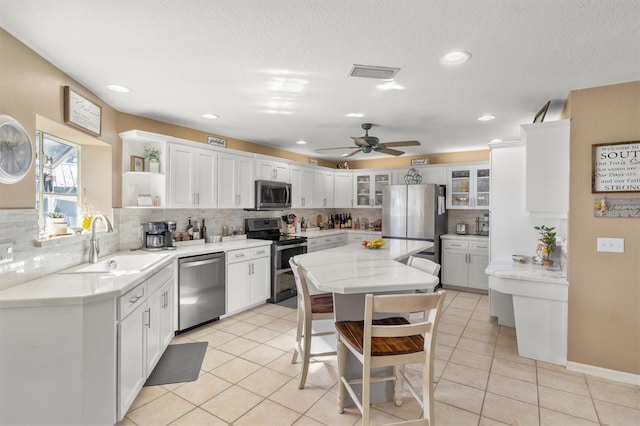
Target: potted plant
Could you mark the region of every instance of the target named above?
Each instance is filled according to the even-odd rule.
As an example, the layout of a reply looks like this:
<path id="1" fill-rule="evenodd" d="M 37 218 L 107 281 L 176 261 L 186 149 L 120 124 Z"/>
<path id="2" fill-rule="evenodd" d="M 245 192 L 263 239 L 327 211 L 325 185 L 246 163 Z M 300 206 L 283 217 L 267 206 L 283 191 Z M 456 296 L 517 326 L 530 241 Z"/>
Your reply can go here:
<path id="1" fill-rule="evenodd" d="M 67 233 L 67 224 L 65 219 L 64 214 L 57 212 L 51 212 L 47 214 L 46 222 L 47 220 L 47 233 L 50 235 L 63 235 Z"/>
<path id="2" fill-rule="evenodd" d="M 153 147 L 145 147 L 143 155 L 149 166 L 148 169 L 150 172 L 159 173 L 159 163 L 160 151 Z"/>
<path id="3" fill-rule="evenodd" d="M 543 265 L 548 266 L 553 266 L 553 261 L 551 258 L 552 253 L 556 250 L 556 236 L 555 227 L 548 227 L 544 225 L 540 226 L 535 226 L 534 229 L 538 231 L 541 236 L 540 240 L 544 246 L 543 249 Z"/>

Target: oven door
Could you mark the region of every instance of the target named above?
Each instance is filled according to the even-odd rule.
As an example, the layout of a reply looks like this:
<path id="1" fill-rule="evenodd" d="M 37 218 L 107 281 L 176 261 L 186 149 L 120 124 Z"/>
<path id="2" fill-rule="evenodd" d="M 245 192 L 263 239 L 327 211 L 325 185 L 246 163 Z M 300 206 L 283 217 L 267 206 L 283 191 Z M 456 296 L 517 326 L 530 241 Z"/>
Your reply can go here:
<path id="1" fill-rule="evenodd" d="M 307 242 L 294 244 L 282 245 L 274 244 L 274 252 L 272 270 L 272 291 L 270 303 L 276 303 L 294 296 L 297 294 L 296 289 L 295 279 L 289 263 L 290 258 L 297 255 L 307 253 Z"/>

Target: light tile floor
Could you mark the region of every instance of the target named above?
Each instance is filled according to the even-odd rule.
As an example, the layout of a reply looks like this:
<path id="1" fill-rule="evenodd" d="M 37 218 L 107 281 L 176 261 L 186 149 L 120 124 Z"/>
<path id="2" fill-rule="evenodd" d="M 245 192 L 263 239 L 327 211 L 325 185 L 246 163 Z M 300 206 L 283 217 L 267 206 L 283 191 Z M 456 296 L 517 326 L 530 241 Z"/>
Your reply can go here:
<path id="1" fill-rule="evenodd" d="M 356 408 L 348 409 L 339 415 L 336 409 L 337 368 L 334 356 L 312 360 L 305 390 L 298 390 L 300 364 L 290 364 L 295 333 L 296 310 L 270 304 L 265 304 L 248 311 L 202 327 L 174 338 L 173 344 L 205 340 L 209 345 L 198 380 L 193 382 L 143 388 L 120 425 L 352 425 L 360 423 L 360 415 Z M 439 425 L 618 425 L 640 425 L 640 387 L 567 371 L 561 367 L 518 356 L 514 329 L 500 326 L 490 319 L 487 296 L 448 290 L 437 339 L 435 367 L 435 422 Z M 421 411 L 412 398 L 406 397 L 404 407 L 395 407 L 393 403 L 375 404 L 372 410 L 372 424 L 382 424 L 417 418 Z M 421 376 L 417 367 L 407 371 L 419 383 Z"/>

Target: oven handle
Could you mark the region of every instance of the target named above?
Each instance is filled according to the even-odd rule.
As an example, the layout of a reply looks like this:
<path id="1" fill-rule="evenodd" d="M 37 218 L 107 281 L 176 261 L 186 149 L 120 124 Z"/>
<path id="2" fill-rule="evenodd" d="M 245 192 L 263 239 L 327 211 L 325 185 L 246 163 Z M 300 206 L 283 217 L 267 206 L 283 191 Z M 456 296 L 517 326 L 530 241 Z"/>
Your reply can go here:
<path id="1" fill-rule="evenodd" d="M 305 243 L 294 244 L 286 245 L 275 245 L 275 249 L 276 251 L 280 251 L 293 248 L 304 247 L 308 246 L 307 242 L 303 242 Z"/>

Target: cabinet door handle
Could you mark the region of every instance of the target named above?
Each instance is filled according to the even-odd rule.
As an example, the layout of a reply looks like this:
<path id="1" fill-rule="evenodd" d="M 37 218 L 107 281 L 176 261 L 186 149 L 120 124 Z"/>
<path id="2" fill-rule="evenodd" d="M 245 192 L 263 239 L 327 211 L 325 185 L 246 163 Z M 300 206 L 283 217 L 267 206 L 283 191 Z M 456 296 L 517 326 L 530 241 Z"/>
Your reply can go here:
<path id="1" fill-rule="evenodd" d="M 149 328 L 151 327 L 150 320 L 151 316 L 150 315 L 150 310 L 151 310 L 150 308 L 144 311 L 147 315 L 147 321 L 145 325 L 146 326 Z"/>
<path id="2" fill-rule="evenodd" d="M 248 268 L 248 275 L 251 275 L 251 264 L 249 263 L 247 264 Z"/>

